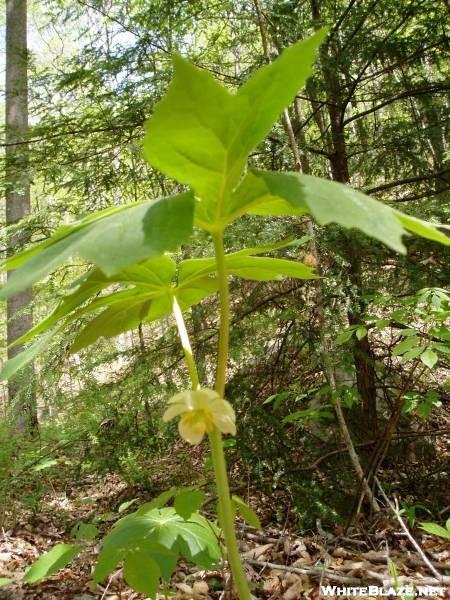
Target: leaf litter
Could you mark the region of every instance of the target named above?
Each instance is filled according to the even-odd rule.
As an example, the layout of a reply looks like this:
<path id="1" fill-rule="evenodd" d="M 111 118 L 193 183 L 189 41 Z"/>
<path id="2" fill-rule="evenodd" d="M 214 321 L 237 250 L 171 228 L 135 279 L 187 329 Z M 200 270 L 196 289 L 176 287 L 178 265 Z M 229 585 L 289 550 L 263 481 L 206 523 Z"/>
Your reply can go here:
<path id="1" fill-rule="evenodd" d="M 254 598 L 293 600 L 304 598 L 312 600 L 322 598 L 320 585 L 360 586 L 375 585 L 386 588 L 395 585 L 388 563 L 393 562 L 401 585 L 450 585 L 450 545 L 448 541 L 420 530 L 414 530 L 414 536 L 442 578 L 441 582 L 436 580 L 416 552 L 394 518 L 387 514 L 372 521 L 360 522 L 344 533 L 341 526 L 325 532 L 319 523 L 317 529 L 320 533 L 296 531 L 294 527 L 280 527 L 263 518 L 264 528 L 258 531 L 240 521 L 238 528 L 240 548 Z M 96 587 L 92 582 L 92 573 L 98 551 L 98 543 L 92 543 L 69 565 L 46 580 L 34 585 L 21 584 L 20 580 L 31 563 L 58 543 L 73 543 L 71 532 L 77 523 L 91 521 L 95 514 L 103 517 L 99 524 L 103 535 L 119 515 L 110 511 L 111 506 L 117 507 L 134 496 L 126 484 L 117 477 L 108 476 L 108 480 L 100 484 L 92 478 L 87 478 L 72 488 L 70 495 L 56 492 L 43 501 L 38 512 L 23 511 L 14 526 L 0 530 L 0 578 L 10 579 L 14 582 L 0 589 L 0 600 L 54 600 L 107 600 L 139 600 L 146 597 L 133 591 L 126 585 L 120 566 L 107 581 Z M 213 571 L 201 571 L 181 561 L 172 577 L 169 594 L 176 600 L 223 600 L 233 598 L 230 577 L 225 564 Z M 251 496 L 254 507 L 265 506 L 259 497 Z"/>

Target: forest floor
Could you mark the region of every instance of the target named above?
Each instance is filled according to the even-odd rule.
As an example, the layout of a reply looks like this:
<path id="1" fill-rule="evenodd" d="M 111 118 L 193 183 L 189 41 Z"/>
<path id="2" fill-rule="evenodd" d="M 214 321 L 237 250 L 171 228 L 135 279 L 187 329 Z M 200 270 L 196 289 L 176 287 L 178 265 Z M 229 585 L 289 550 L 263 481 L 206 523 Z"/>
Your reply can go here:
<path id="1" fill-rule="evenodd" d="M 437 573 L 442 575 L 441 583 L 437 580 L 395 518 L 385 513 L 375 520 L 361 522 L 344 532 L 340 526 L 325 532 L 318 523 L 319 532 L 302 534 L 287 525 L 282 527 L 268 523 L 259 531 L 241 523 L 238 527 L 241 550 L 254 597 L 288 600 L 325 597 L 321 586 L 330 585 L 356 587 L 371 585 L 386 589 L 394 585 L 393 576 L 395 572 L 400 585 L 427 586 L 442 586 L 450 591 L 450 547 L 447 541 L 414 529 L 414 536 Z M 0 532 L 0 576 L 19 582 L 29 564 L 57 543 L 71 543 L 71 529 L 79 522 L 88 522 L 96 515 L 102 514 L 101 530 L 106 532 L 119 516 L 110 509 L 133 496 L 125 483 L 112 476 L 100 484 L 93 478 L 87 478 L 70 488 L 56 489 L 40 503 L 38 512 L 17 514 L 15 527 Z M 102 585 L 94 586 L 91 576 L 99 544 L 91 543 L 82 554 L 67 567 L 45 581 L 34 585 L 12 584 L 0 590 L 0 599 L 56 599 L 87 600 L 91 599 L 127 600 L 144 598 L 127 587 L 120 568 Z M 196 570 L 181 562 L 173 576 L 171 589 L 176 600 L 224 600 L 231 597 L 229 579 L 226 569 L 209 572 Z M 250 498 L 256 508 L 261 510 L 268 498 Z"/>

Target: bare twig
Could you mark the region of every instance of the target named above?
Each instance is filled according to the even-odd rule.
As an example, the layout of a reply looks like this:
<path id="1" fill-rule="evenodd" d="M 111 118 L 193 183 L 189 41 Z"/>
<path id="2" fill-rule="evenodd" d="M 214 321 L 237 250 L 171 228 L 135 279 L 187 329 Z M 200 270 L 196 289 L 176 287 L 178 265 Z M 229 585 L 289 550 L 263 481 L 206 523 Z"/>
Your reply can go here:
<path id="1" fill-rule="evenodd" d="M 322 578 L 342 583 L 361 585 L 367 585 L 369 579 L 382 583 L 385 586 L 390 586 L 396 584 L 392 578 L 385 578 L 382 573 L 368 570 L 364 579 L 357 577 L 342 575 L 331 570 L 318 567 L 303 567 L 299 568 L 250 559 L 245 561 L 253 566 L 262 567 L 267 567 L 271 569 Z M 403 583 L 423 585 L 434 585 L 441 583 L 446 585 L 450 584 L 450 576 L 438 576 L 438 578 L 413 578 L 410 576 L 399 576 L 398 582 Z"/>
<path id="2" fill-rule="evenodd" d="M 279 565 L 274 563 L 249 559 L 246 562 L 254 566 L 263 567 L 304 575 L 316 576 L 325 579 L 330 579 L 340 583 L 357 584 L 361 582 L 361 579 L 350 576 L 342 575 L 333 571 L 325 569 L 321 567 L 302 567 L 300 568 L 283 565 Z"/>
<path id="3" fill-rule="evenodd" d="M 404 395 L 409 386 L 415 371 L 421 362 L 417 358 L 411 368 L 408 374 L 407 380 L 400 391 L 397 396 L 395 407 L 387 422 L 384 430 L 370 458 L 368 467 L 364 475 L 365 481 L 370 482 L 374 481 L 375 476 L 385 457 L 396 429 L 398 423 L 402 413 L 403 408 L 406 402 Z M 365 493 L 365 486 L 363 489 L 360 484 L 359 495 L 362 488 L 362 494 L 360 495 L 356 510 L 352 515 L 352 519 L 359 513 Z M 425 365 L 418 377 L 420 377 L 426 368 Z"/>
<path id="4" fill-rule="evenodd" d="M 109 588 L 114 579 L 118 578 L 121 574 L 122 574 L 123 570 L 122 568 L 111 575 L 105 588 L 100 599 L 100 600 L 104 600 L 104 599 Z"/>
<path id="5" fill-rule="evenodd" d="M 332 399 L 337 418 L 340 428 L 341 435 L 346 446 L 354 469 L 357 474 L 364 493 L 371 505 L 374 512 L 378 512 L 380 509 L 377 501 L 373 494 L 366 478 L 351 438 L 345 419 L 340 401 L 337 395 L 333 395 Z"/>
<path id="6" fill-rule="evenodd" d="M 292 124 L 289 114 L 288 109 L 284 109 L 283 114 L 284 126 L 289 139 L 290 146 L 293 156 L 296 170 L 300 172 L 302 169 L 300 154 Z M 264 23 L 260 0 L 254 0 L 254 5 L 257 13 L 259 29 L 260 29 L 262 43 L 264 56 L 267 64 L 271 63 L 268 39 Z"/>
<path id="7" fill-rule="evenodd" d="M 409 540 L 416 550 L 422 560 L 433 574 L 438 580 L 443 582 L 445 578 L 441 575 L 431 563 L 420 546 L 414 538 L 403 520 L 400 514 L 397 500 L 395 506 L 389 499 L 381 485 L 379 479 L 375 475 L 374 480 L 387 504 L 396 517 L 398 521 Z"/>

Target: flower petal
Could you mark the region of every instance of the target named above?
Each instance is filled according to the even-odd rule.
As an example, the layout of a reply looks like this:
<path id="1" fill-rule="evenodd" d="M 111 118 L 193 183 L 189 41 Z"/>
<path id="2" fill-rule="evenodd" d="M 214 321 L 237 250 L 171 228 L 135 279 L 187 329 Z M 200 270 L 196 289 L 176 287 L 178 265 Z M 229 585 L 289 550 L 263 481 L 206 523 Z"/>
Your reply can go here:
<path id="1" fill-rule="evenodd" d="M 199 390 L 197 390 L 197 393 L 202 394 L 200 395 L 206 399 L 204 400 L 212 401 L 220 398 L 220 396 L 216 391 L 209 388 L 202 388 Z"/>
<path id="2" fill-rule="evenodd" d="M 229 402 L 223 399 L 219 398 L 210 403 L 209 407 L 208 407 L 210 411 L 214 414 L 223 415 L 228 415 L 231 419 L 235 420 L 235 413 L 233 408 Z"/>
<path id="3" fill-rule="evenodd" d="M 228 434 L 236 435 L 236 426 L 234 420 L 227 416 L 215 416 L 213 420 L 215 426 L 221 433 Z"/>
<path id="4" fill-rule="evenodd" d="M 169 399 L 168 403 L 171 404 L 178 403 L 186 405 L 187 408 L 192 407 L 194 403 L 194 399 L 193 394 L 196 393 L 192 390 L 186 390 L 176 394 Z"/>
<path id="5" fill-rule="evenodd" d="M 210 432 L 215 426 L 223 433 L 236 434 L 235 415 L 232 406 L 215 391 L 208 388 L 202 388 L 197 390 L 185 390 L 174 395 L 169 401 L 169 405 L 163 416 L 163 420 L 167 422 L 177 416 L 182 415 L 178 427 L 181 437 L 193 445 L 200 443 L 204 436 L 205 432 Z"/>
<path id="6" fill-rule="evenodd" d="M 210 408 L 214 425 L 223 433 L 229 433 L 234 435 L 236 434 L 235 413 L 230 403 L 222 399 L 217 399 L 210 404 Z"/>
<path id="7" fill-rule="evenodd" d="M 191 444 L 195 445 L 199 444 L 202 440 L 204 436 L 205 432 L 205 427 L 197 423 L 194 427 L 192 424 L 190 419 L 186 418 L 187 416 L 181 418 L 178 425 L 178 429 L 181 437 Z"/>
<path id="8" fill-rule="evenodd" d="M 176 404 L 173 404 L 167 408 L 167 409 L 162 417 L 164 422 L 168 422 L 169 421 L 175 417 L 187 411 L 185 404 L 179 403 Z"/>

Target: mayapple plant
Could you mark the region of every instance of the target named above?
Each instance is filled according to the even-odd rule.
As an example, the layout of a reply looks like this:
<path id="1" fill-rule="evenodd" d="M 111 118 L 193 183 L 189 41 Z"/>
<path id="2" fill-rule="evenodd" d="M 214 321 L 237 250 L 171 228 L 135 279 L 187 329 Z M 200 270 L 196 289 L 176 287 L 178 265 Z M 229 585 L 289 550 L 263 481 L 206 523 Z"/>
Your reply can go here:
<path id="1" fill-rule="evenodd" d="M 243 215 L 280 216 L 309 214 L 321 225 L 333 222 L 347 228 L 356 228 L 399 252 L 406 252 L 401 238 L 409 231 L 449 246 L 450 241 L 436 226 L 402 213 L 344 185 L 303 174 L 270 172 L 246 167 L 249 153 L 260 143 L 311 73 L 316 51 L 328 32 L 324 29 L 286 49 L 275 62 L 261 69 L 234 93 L 219 83 L 209 74 L 176 55 L 174 59 L 174 76 L 168 90 L 147 123 L 142 152 L 150 165 L 187 187 L 187 191 L 171 197 L 107 209 L 58 229 L 48 240 L 4 261 L 3 269 L 14 270 L 0 293 L 6 299 L 49 274 L 71 256 L 78 255 L 92 265 L 71 287 L 52 313 L 14 343 L 23 344 L 36 338 L 24 351 L 6 363 L 1 374 L 6 379 L 43 351 L 55 335 L 86 315 L 93 316 L 77 334 L 70 351 L 78 352 L 102 337 L 108 338 L 173 313 L 191 380 L 191 389 L 178 392 L 169 402 L 163 419 L 179 418 L 179 432 L 190 444 L 197 444 L 207 435 L 210 444 L 218 497 L 218 518 L 239 599 L 249 600 L 250 593 L 239 555 L 234 525 L 236 505 L 230 495 L 221 434 L 235 434 L 235 413 L 225 394 L 230 326 L 229 275 L 262 282 L 287 277 L 310 280 L 316 276 L 307 264 L 263 256 L 285 245 L 286 241 L 225 254 L 223 238 L 225 228 Z M 165 502 L 147 505 L 121 520 L 104 541 L 96 580 L 100 580 L 121 560 L 125 560 L 125 576 L 130 585 L 150 595 L 155 594 L 155 578 L 169 574 L 178 554 L 183 552 L 183 517 L 173 508 L 161 508 Z M 191 307 L 218 292 L 220 301 L 220 325 L 214 390 L 201 386 L 183 315 Z M 188 241 L 194 226 L 207 232 L 213 240 L 214 256 L 176 262 L 170 254 Z M 209 531 L 197 513 L 186 511 L 187 522 Z M 162 524 L 175 527 L 176 535 L 163 535 Z M 151 584 L 145 579 L 146 569 L 153 573 Z M 183 555 L 196 559 L 193 548 Z"/>

